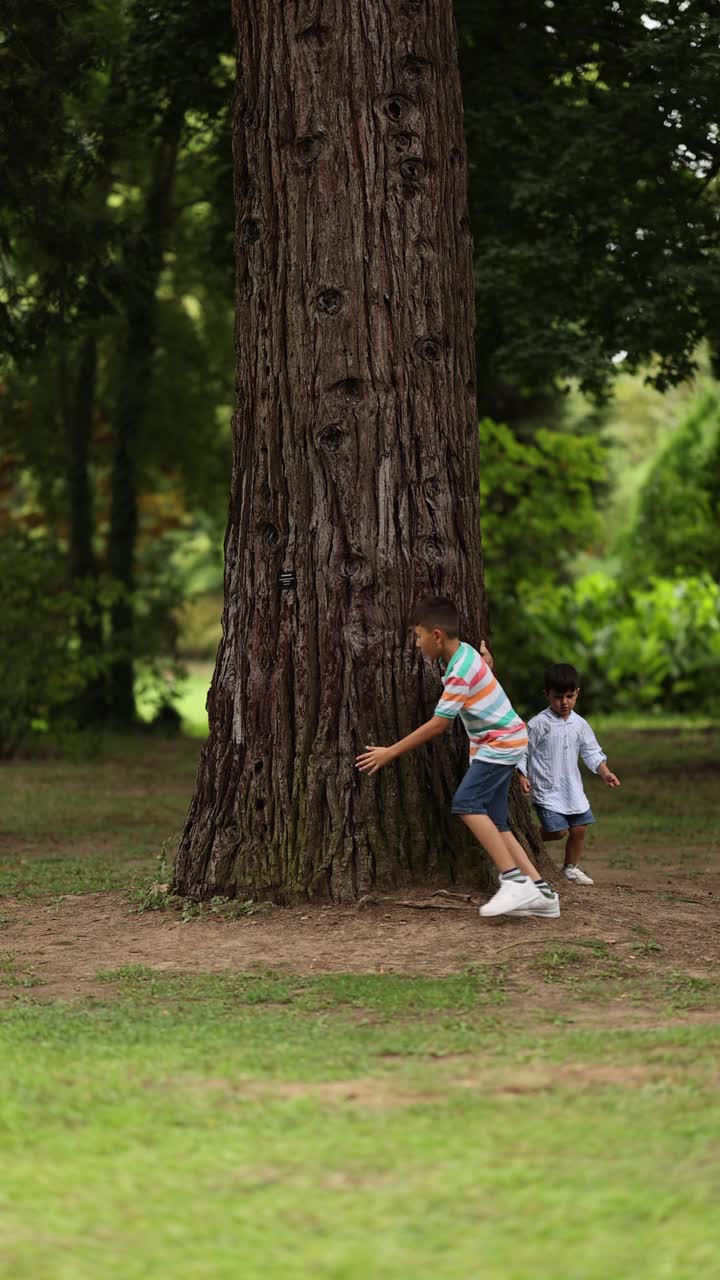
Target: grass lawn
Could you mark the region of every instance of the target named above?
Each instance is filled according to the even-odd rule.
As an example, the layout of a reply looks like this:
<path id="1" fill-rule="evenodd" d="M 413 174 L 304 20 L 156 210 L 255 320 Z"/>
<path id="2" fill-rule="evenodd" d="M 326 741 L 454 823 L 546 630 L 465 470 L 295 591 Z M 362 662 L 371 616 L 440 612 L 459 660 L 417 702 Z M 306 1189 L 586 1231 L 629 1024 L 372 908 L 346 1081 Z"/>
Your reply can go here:
<path id="1" fill-rule="evenodd" d="M 676 1026 L 653 1032 L 530 1029 L 504 1014 L 479 977 L 437 980 L 311 978 L 295 989 L 280 980 L 174 979 L 131 969 L 118 978 L 119 994 L 87 1007 L 20 1005 L 5 1015 L 1 1031 L 4 1084 L 0 1105 L 4 1166 L 1 1207 L 5 1230 L 4 1277 L 145 1278 L 328 1277 L 348 1278 L 424 1276 L 530 1280 L 685 1277 L 711 1272 L 720 1248 L 717 1065 L 720 1025 Z"/>
<path id="2" fill-rule="evenodd" d="M 182 824 L 197 761 L 198 743 L 148 740 L 107 742 L 103 755 L 88 761 L 30 760 L 4 766 L 0 879 L 0 1111 L 0 1276 L 9 1280 L 261 1280 L 397 1280 L 413 1274 L 440 1280 L 689 1280 L 715 1271 L 720 1250 L 720 1096 L 720 968 L 708 953 L 715 944 L 689 924 L 684 968 L 664 964 L 666 938 L 636 925 L 628 952 L 623 929 L 608 918 L 619 945 L 528 932 L 523 970 L 505 933 L 499 951 L 446 976 L 266 972 L 261 946 L 252 971 L 201 972 L 193 962 L 200 931 L 210 947 L 264 936 L 254 920 L 167 922 L 162 912 L 140 917 L 146 950 L 156 936 L 158 961 L 137 965 L 128 950 L 95 977 L 94 995 L 68 1002 L 47 997 L 36 971 L 13 950 L 17 916 L 40 920 L 51 948 L 57 921 L 72 918 L 73 904 L 113 902 L 125 914 L 131 903 L 117 894 L 151 871 L 163 841 L 172 841 Z M 719 869 L 714 736 L 690 730 L 669 736 L 609 727 L 601 738 L 624 785 L 618 794 L 593 786 L 595 857 L 625 857 L 620 880 L 673 864 L 690 878 L 698 858 Z M 165 947 L 177 935 L 180 965 L 169 969 Z M 371 928 L 400 931 L 381 916 Z"/>
<path id="3" fill-rule="evenodd" d="M 100 753 L 87 760 L 33 759 L 1 766 L 2 794 L 0 841 L 0 894 L 27 895 L 81 893 L 128 886 L 137 877 L 148 876 L 167 841 L 170 859 L 188 807 L 199 754 L 199 742 L 189 739 L 168 742 L 149 737 L 107 739 Z"/>

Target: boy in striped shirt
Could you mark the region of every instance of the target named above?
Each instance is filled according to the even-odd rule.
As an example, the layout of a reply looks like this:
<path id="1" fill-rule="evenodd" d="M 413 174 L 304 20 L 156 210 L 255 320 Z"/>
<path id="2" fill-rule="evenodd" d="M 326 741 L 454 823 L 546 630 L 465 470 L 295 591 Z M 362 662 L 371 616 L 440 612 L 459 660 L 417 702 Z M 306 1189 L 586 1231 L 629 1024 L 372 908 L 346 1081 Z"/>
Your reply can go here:
<path id="1" fill-rule="evenodd" d="M 480 908 L 481 917 L 489 917 L 506 914 L 557 917 L 560 913 L 558 896 L 540 875 L 508 827 L 508 800 L 510 785 L 516 766 L 524 759 L 527 749 L 526 725 L 512 707 L 492 671 L 492 658 L 482 642 L 480 653 L 459 638 L 459 614 L 453 603 L 445 598 L 430 598 L 419 607 L 414 618 L 417 646 L 427 659 L 444 663 L 443 694 L 430 721 L 390 747 L 368 747 L 355 763 L 362 772 L 372 773 L 445 732 L 452 721 L 459 716 L 470 738 L 470 766 L 454 797 L 451 811 L 457 814 L 488 853 L 500 873 L 500 888 L 487 904 Z"/>

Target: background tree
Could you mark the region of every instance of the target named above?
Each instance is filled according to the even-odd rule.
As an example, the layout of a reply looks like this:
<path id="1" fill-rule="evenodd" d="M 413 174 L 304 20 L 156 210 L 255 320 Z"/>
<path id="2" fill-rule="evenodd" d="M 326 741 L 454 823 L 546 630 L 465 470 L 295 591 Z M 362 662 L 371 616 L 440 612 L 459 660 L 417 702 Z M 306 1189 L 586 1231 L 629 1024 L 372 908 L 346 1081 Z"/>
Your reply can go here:
<path id="1" fill-rule="evenodd" d="M 475 242 L 478 365 L 481 411 L 502 420 L 526 416 L 557 378 L 575 377 L 590 392 L 602 391 L 614 375 L 613 359 L 623 352 L 629 368 L 652 365 L 652 378 L 662 388 L 682 380 L 694 369 L 699 339 L 717 330 L 720 287 L 716 177 L 720 164 L 720 136 L 717 123 L 717 84 L 720 71 L 720 16 L 716 6 L 696 0 L 555 0 L 539 5 L 517 0 L 478 4 L 457 0 L 470 170 L 470 202 Z"/>
<path id="2" fill-rule="evenodd" d="M 116 7 L 98 4 L 89 12 L 71 5 L 63 13 L 42 2 L 31 11 L 16 9 L 2 49 L 10 102 L 22 119 L 19 143 L 8 130 L 4 145 L 11 181 L 3 201 L 5 336 L 15 359 L 7 370 L 2 431 L 22 474 L 37 476 L 40 507 L 56 538 L 67 539 L 69 580 L 83 588 L 109 572 L 115 584 L 106 628 L 97 607 L 78 621 L 80 646 L 102 669 L 75 709 L 83 722 L 106 718 L 127 725 L 133 723 L 135 664 L 144 640 L 137 626 L 137 541 L 142 528 L 143 489 L 157 482 L 158 466 L 193 503 L 216 492 L 218 459 L 228 451 L 214 409 L 180 399 L 201 359 L 208 369 L 206 388 L 220 404 L 229 400 L 229 340 L 222 393 L 217 386 L 222 354 L 206 349 L 207 318 L 220 312 L 229 339 L 230 311 L 225 264 L 214 254 L 214 207 L 229 141 L 228 14 L 220 3 L 199 13 L 187 0 L 175 0 L 160 13 L 142 0 Z M 174 269 L 187 279 L 192 255 L 204 261 L 194 324 L 189 345 L 187 325 L 165 323 Z M 176 335 L 184 341 L 181 367 L 173 381 L 173 412 L 160 408 L 152 390 L 155 373 L 168 352 L 160 343 Z M 185 431 L 194 437 L 195 456 L 178 444 Z M 216 202 L 226 220 L 229 195 Z M 30 122 L 26 140 L 24 106 Z"/>

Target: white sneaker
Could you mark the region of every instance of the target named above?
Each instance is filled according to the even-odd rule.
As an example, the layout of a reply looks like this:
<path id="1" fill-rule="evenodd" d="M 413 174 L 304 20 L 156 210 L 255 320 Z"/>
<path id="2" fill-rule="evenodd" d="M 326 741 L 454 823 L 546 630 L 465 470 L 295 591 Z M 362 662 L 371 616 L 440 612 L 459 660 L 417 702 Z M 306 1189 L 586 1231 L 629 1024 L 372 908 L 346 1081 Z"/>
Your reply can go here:
<path id="1" fill-rule="evenodd" d="M 550 918 L 558 918 L 560 914 L 560 904 L 559 895 L 554 892 L 551 898 L 538 891 L 535 899 L 528 906 L 517 909 L 511 912 L 512 916 L 525 917 L 536 916 Z"/>
<path id="2" fill-rule="evenodd" d="M 563 869 L 563 873 L 566 879 L 579 884 L 588 885 L 593 885 L 594 881 L 576 865 L 572 864 L 567 864 Z"/>
<path id="3" fill-rule="evenodd" d="M 503 880 L 499 889 L 491 899 L 479 909 L 479 914 L 485 918 L 511 913 L 531 905 L 539 894 L 531 880 L 527 878 L 521 881 L 513 880 Z"/>

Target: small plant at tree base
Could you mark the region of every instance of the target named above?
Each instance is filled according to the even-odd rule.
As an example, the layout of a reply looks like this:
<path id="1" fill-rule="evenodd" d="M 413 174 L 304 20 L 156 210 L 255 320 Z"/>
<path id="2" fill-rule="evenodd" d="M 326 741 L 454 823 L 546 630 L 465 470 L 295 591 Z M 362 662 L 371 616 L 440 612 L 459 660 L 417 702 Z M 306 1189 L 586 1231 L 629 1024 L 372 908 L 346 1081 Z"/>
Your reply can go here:
<path id="1" fill-rule="evenodd" d="M 130 892 L 130 896 L 134 911 L 138 913 L 161 910 L 166 910 L 177 906 L 181 900 L 172 891 L 167 860 L 166 848 L 168 841 L 162 843 L 161 851 L 157 859 L 157 867 L 155 875 L 147 878 L 133 886 Z"/>
<path id="2" fill-rule="evenodd" d="M 268 902 L 257 902 L 251 899 L 243 900 L 234 899 L 223 896 L 216 896 L 206 902 L 195 902 L 189 899 L 185 901 L 181 915 L 181 922 L 187 922 L 197 919 L 208 919 L 212 917 L 231 920 L 254 915 L 267 913 L 272 910 L 272 904 Z"/>

